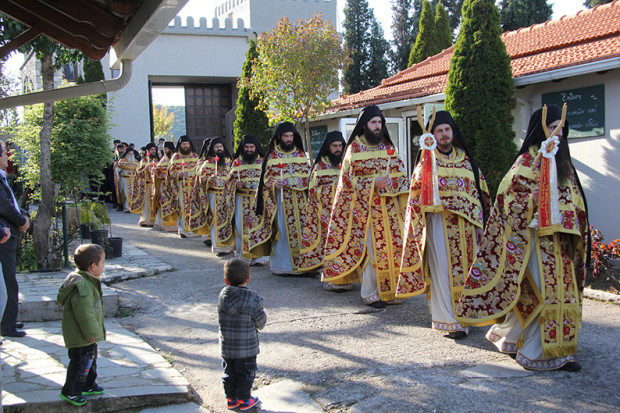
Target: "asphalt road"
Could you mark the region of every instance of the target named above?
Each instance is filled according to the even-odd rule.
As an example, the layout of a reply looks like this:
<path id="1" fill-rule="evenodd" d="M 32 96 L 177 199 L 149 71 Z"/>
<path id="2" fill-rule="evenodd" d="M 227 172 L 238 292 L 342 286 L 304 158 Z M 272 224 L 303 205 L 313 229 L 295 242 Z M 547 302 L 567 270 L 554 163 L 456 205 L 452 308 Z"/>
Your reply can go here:
<path id="1" fill-rule="evenodd" d="M 313 401 L 329 412 L 478 412 L 482 411 L 535 412 L 620 412 L 620 306 L 586 300 L 577 360 L 583 367 L 581 372 L 530 372 L 518 368 L 510 358 L 501 354 L 484 338 L 487 328 L 473 328 L 469 338 L 455 342 L 430 329 L 430 314 L 424 297 L 417 297 L 383 310 L 375 310 L 361 304 L 358 285 L 353 291 L 340 294 L 324 291 L 318 277 L 279 277 L 271 274 L 268 267 L 252 267 L 250 287 L 263 297 L 268 313 L 268 323 L 260 334 L 261 344 L 255 388 L 289 379 L 300 382 Z M 114 235 L 173 266 L 176 271 L 113 285 L 120 295 L 121 305 L 131 311 L 131 316 L 120 319 L 123 326 L 135 332 L 169 358 L 177 369 L 188 378 L 196 392 L 198 401 L 212 412 L 226 411 L 221 380 L 221 360 L 219 355 L 216 301 L 219 291 L 224 288 L 222 266 L 230 256 L 218 258 L 198 239 L 181 239 L 176 235 L 137 227 L 137 215 L 111 212 Z"/>

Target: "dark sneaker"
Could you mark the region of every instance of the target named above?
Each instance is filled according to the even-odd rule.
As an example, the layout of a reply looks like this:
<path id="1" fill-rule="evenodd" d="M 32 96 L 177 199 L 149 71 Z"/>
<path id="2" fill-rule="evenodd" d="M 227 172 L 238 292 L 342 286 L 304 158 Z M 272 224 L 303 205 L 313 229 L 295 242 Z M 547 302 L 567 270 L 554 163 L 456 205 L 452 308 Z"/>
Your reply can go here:
<path id="1" fill-rule="evenodd" d="M 260 404 L 258 397 L 253 396 L 245 402 L 240 401 L 240 403 L 238 406 L 239 410 L 244 411 L 249 410 L 256 407 Z"/>
<path id="2" fill-rule="evenodd" d="M 237 407 L 243 402 L 237 399 L 233 399 L 227 398 L 227 403 L 228 409 L 232 410 L 237 408 Z"/>
<path id="3" fill-rule="evenodd" d="M 86 403 L 86 399 L 81 395 L 72 396 L 68 396 L 61 393 L 60 396 L 61 399 L 66 401 L 76 406 L 81 406 L 85 404 Z"/>
<path id="4" fill-rule="evenodd" d="M 104 393 L 104 388 L 98 385 L 96 385 L 96 386 L 90 389 L 82 391 L 82 395 L 86 396 L 87 395 L 99 395 Z"/>

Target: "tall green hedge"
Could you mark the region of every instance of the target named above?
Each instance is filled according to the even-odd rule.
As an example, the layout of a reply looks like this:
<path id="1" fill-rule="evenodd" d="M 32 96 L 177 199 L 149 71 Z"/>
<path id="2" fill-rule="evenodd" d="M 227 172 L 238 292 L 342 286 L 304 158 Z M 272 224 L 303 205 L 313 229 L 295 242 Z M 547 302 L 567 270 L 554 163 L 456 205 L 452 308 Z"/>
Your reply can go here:
<path id="1" fill-rule="evenodd" d="M 513 119 L 511 109 L 514 105 L 514 87 L 509 56 L 501 39 L 500 15 L 493 0 L 466 0 L 463 6 L 463 19 L 459 35 L 456 42 L 449 73 L 446 94 L 445 108 L 452 114 L 471 150 L 475 159 L 486 178 L 493 197 L 501 180 L 511 165 L 516 154 L 516 146 L 514 142 Z"/>
<path id="2" fill-rule="evenodd" d="M 244 135 L 249 134 L 256 135 L 263 146 L 268 145 L 270 138 L 268 118 L 262 110 L 258 109 L 258 99 L 252 99 L 250 96 L 250 91 L 248 87 L 240 86 L 235 113 L 236 117 L 234 124 L 234 135 L 235 141 L 233 151 L 236 149 Z M 246 54 L 246 59 L 242 67 L 242 78 L 248 78 L 252 76 L 252 70 L 253 60 L 258 58 L 258 53 L 255 39 L 250 39 L 249 49 Z"/>

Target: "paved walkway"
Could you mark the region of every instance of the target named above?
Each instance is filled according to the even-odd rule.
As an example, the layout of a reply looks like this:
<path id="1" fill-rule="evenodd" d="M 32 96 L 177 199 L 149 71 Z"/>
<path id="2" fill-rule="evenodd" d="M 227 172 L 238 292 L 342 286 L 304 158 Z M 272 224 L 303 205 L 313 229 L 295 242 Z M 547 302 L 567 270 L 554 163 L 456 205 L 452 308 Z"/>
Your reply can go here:
<path id="1" fill-rule="evenodd" d="M 20 292 L 20 320 L 26 322 L 27 336 L 19 339 L 2 338 L 2 404 L 6 412 L 54 412 L 75 411 L 75 407 L 59 399 L 60 390 L 64 382 L 68 360 L 62 337 L 61 322 L 62 311 L 56 300 L 57 291 L 68 271 L 60 272 L 19 274 Z M 168 406 L 166 411 L 200 411 L 198 406 L 189 402 L 191 395 L 189 383 L 165 358 L 138 336 L 123 328 L 115 318 L 106 318 L 107 341 L 99 344 L 98 372 L 100 378 L 97 382 L 105 388 L 105 394 L 94 397 L 79 411 L 84 412 L 94 411 L 103 412 L 184 403 L 175 408 Z M 173 268 L 125 242 L 122 257 L 107 261 L 104 282 L 109 283 L 156 274 Z M 118 295 L 111 288 L 103 286 L 106 317 L 114 317 L 118 309 Z"/>

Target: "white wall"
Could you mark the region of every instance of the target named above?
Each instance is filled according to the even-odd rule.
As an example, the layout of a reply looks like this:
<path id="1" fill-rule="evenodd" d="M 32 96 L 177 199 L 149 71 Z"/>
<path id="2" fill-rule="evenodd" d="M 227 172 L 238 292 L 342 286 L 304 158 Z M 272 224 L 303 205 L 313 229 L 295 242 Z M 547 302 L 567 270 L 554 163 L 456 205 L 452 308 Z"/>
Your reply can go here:
<path id="1" fill-rule="evenodd" d="M 165 30 L 133 63 L 131 80 L 124 88 L 110 95 L 114 114 L 112 120 L 113 126 L 110 131 L 112 137 L 128 142 L 134 142 L 137 147 L 143 146 L 150 141 L 150 109 L 148 103 L 148 81 L 166 81 L 178 83 L 183 82 L 236 84 L 236 80 L 241 74 L 241 69 L 248 46 L 248 37 L 253 34 L 245 29 L 230 29 L 194 28 L 193 23 L 188 27 L 181 26 L 180 18 L 176 25 Z"/>

